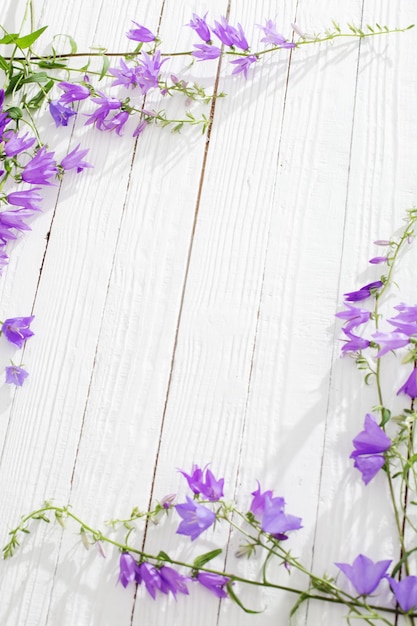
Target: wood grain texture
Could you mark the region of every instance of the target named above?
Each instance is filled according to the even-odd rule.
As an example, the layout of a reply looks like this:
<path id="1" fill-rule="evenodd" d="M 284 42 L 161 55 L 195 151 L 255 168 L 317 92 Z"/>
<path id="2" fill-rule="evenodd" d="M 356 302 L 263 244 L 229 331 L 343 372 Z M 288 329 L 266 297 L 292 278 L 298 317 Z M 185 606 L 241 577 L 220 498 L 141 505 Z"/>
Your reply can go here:
<path id="1" fill-rule="evenodd" d="M 43 123 L 48 141 L 61 156 L 81 142 L 89 149 L 94 169 L 80 175 L 70 174 L 62 184 L 46 191 L 46 211 L 33 224 L 32 232 L 16 244 L 0 287 L 1 317 L 34 313 L 36 336 L 26 346 L 23 358 L 31 376 L 21 390 L 0 386 L 0 538 L 22 513 L 50 498 L 70 504 L 92 524 L 102 528 L 105 519 L 127 516 L 134 505 L 143 508 L 170 492 L 183 499 L 186 485 L 176 469 L 209 463 L 215 473 L 226 477 L 226 495 L 247 508 L 257 480 L 286 499 L 288 511 L 303 518 L 304 529 L 290 539 L 293 551 L 317 572 L 335 574 L 334 560 L 350 561 L 360 550 L 380 559 L 392 546 L 392 520 L 382 518 L 383 483 L 365 492 L 348 459 L 352 438 L 361 428 L 364 414 L 374 402 L 372 391 L 363 387 L 351 361 L 339 359 L 339 325 L 333 320 L 343 293 L 378 277 L 378 269 L 366 269 L 367 259 L 375 254 L 371 241 L 390 236 L 416 198 L 416 80 L 413 61 L 416 33 L 284 50 L 250 70 L 248 79 L 232 76 L 228 62 L 196 63 L 186 70 L 186 78 L 209 85 L 216 74 L 227 98 L 217 99 L 209 140 L 191 128 L 178 135 L 151 127 L 135 141 L 130 127 L 123 138 L 85 128 L 80 115 L 72 130 L 50 128 L 46 112 Z M 237 588 L 248 605 L 265 612 L 258 616 L 247 616 L 229 601 L 218 603 L 206 590 L 193 588 L 189 598 L 160 598 L 156 603 L 139 590 L 117 586 L 118 554 L 110 550 L 105 561 L 95 551 L 85 552 L 77 535 L 54 528 L 37 528 L 12 561 L 0 562 L 0 624 L 7 626 L 78 626 L 213 625 L 285 624 L 295 597 Z M 288 38 L 294 21 L 306 32 L 320 31 L 334 19 L 341 23 L 406 25 L 417 21 L 414 1 L 363 0 L 310 3 L 306 0 L 244 2 L 240 0 L 191 1 L 127 2 L 117 11 L 112 0 L 55 2 L 35 0 L 35 26 L 50 25 L 39 44 L 46 47 L 53 33 L 74 33 L 80 50 L 91 44 L 124 51 L 131 18 L 158 32 L 167 50 L 190 49 L 196 37 L 185 25 L 193 12 L 215 18 L 229 11 L 232 22 L 240 21 L 255 49 L 261 35 L 256 25 L 271 17 Z M 137 545 L 185 559 L 212 548 L 215 537 L 227 548 L 216 565 L 256 574 L 260 563 L 236 560 L 237 537 L 219 529 L 205 533 L 196 545 L 175 534 L 176 521 L 136 532 Z M 343 610 L 309 604 L 294 619 L 296 626 L 343 623 Z M 26 2 L 3 0 L 3 20 L 11 30 L 18 28 Z M 416 287 L 412 272 L 404 267 L 404 294 Z M 165 106 L 183 116 L 187 105 L 181 98 Z M 180 73 L 185 62 L 170 60 L 169 72 Z M 270 575 L 288 583 L 287 571 L 275 571 Z M 293 573 L 289 582 L 303 586 L 307 581 Z M 2 346 L 2 365 L 14 356 Z M 364 529 L 363 516 L 373 523 Z"/>

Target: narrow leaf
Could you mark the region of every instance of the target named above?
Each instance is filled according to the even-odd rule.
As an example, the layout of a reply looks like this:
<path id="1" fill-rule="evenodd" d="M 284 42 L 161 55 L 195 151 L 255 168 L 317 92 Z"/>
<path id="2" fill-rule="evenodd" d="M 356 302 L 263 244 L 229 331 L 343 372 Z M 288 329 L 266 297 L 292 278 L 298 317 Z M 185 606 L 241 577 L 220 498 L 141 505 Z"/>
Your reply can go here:
<path id="1" fill-rule="evenodd" d="M 108 56 L 103 55 L 102 60 L 103 61 L 102 68 L 100 73 L 99 80 L 102 80 L 105 76 L 110 65 L 110 60 Z"/>
<path id="2" fill-rule="evenodd" d="M 9 65 L 8 62 L 3 58 L 5 57 L 0 56 L 0 69 L 4 70 L 6 73 L 9 69 Z"/>
<path id="3" fill-rule="evenodd" d="M 47 28 L 47 26 L 45 26 L 25 36 L 17 38 L 14 43 L 21 49 L 28 48 L 36 41 Z"/>
<path id="4" fill-rule="evenodd" d="M 201 568 L 207 563 L 222 553 L 222 549 L 218 548 L 202 555 L 196 558 L 193 563 L 193 568 L 195 569 L 199 569 Z"/>

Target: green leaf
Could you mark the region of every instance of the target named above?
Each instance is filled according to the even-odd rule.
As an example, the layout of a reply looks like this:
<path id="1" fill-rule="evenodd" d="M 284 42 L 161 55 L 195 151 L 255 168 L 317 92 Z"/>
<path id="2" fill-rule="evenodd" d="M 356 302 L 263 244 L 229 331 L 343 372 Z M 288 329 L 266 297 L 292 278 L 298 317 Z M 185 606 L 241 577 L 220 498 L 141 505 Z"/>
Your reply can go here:
<path id="1" fill-rule="evenodd" d="M 26 104 L 26 109 L 36 110 L 40 108 L 42 104 L 45 99 L 47 94 L 52 88 L 54 84 L 54 80 L 50 80 L 43 88 L 39 90 L 37 94 Z"/>
<path id="2" fill-rule="evenodd" d="M 51 59 L 52 60 L 47 60 L 38 62 L 37 64 L 39 68 L 52 69 L 61 69 L 66 67 L 66 62 L 61 62 L 59 63 Z"/>
<path id="3" fill-rule="evenodd" d="M 44 72 L 37 72 L 39 73 L 34 73 L 25 78 L 21 81 L 22 84 L 37 83 L 42 83 L 47 81 L 48 79 L 48 75 Z"/>
<path id="4" fill-rule="evenodd" d="M 8 115 L 8 116 L 14 120 L 18 120 L 22 118 L 23 114 L 20 108 L 16 107 L 11 107 L 5 111 Z"/>
<path id="5" fill-rule="evenodd" d="M 383 427 L 387 424 L 391 417 L 391 411 L 388 409 L 384 407 L 382 410 L 381 414 L 382 416 L 382 420 L 380 426 Z"/>
<path id="6" fill-rule="evenodd" d="M 4 70 L 6 73 L 9 69 L 9 63 L 3 58 L 5 57 L 0 56 L 0 69 Z"/>
<path id="7" fill-rule="evenodd" d="M 193 563 L 193 569 L 199 569 L 203 567 L 207 563 L 222 553 L 222 549 L 218 548 L 218 549 L 213 550 L 202 555 L 196 558 Z"/>
<path id="8" fill-rule="evenodd" d="M 14 34 L 9 33 L 11 34 L 6 34 L 4 37 L 0 39 L 0 44 L 4 44 L 6 45 L 10 44 L 15 43 L 19 36 L 20 35 L 18 33 Z"/>
<path id="9" fill-rule="evenodd" d="M 108 56 L 103 55 L 102 60 L 103 61 L 102 68 L 100 73 L 99 80 L 102 80 L 105 76 L 110 65 L 110 60 Z"/>
<path id="10" fill-rule="evenodd" d="M 172 561 L 172 560 L 166 552 L 162 551 L 160 551 L 157 556 L 156 558 L 161 561 L 173 562 Z"/>
<path id="11" fill-rule="evenodd" d="M 232 588 L 233 581 L 228 581 L 230 582 L 226 585 L 228 593 L 230 597 L 245 613 L 252 614 L 258 614 L 264 612 L 262 611 L 257 611 L 249 609 L 243 605 L 243 604 L 236 594 L 234 592 Z"/>
<path id="12" fill-rule="evenodd" d="M 17 38 L 14 43 L 21 49 L 29 48 L 41 35 L 47 28 L 47 26 L 45 26 L 25 36 Z"/>

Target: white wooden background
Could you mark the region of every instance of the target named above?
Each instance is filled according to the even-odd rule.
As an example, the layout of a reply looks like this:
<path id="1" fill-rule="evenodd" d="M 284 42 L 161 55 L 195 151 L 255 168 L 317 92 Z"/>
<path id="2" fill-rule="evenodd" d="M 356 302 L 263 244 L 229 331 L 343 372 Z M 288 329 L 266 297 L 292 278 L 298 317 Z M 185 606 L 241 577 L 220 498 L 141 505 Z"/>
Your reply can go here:
<path id="1" fill-rule="evenodd" d="M 365 390 L 351 360 L 340 360 L 340 326 L 334 319 L 342 294 L 378 277 L 379 270 L 366 264 L 377 252 L 371 241 L 390 236 L 417 198 L 417 86 L 415 56 L 417 29 L 405 34 L 284 51 L 250 71 L 249 78 L 230 77 L 231 68 L 222 63 L 219 88 L 229 95 L 216 103 L 210 141 L 193 128 L 178 135 L 151 127 L 135 142 L 129 129 L 122 138 L 83 127 L 81 115 L 70 129 L 54 129 L 46 112 L 43 123 L 49 144 L 61 156 L 81 141 L 95 169 L 67 176 L 62 186 L 47 189 L 44 214 L 33 223 L 33 232 L 15 244 L 7 271 L 0 283 L 0 318 L 33 314 L 35 337 L 28 342 L 23 360 L 31 375 L 21 390 L 0 384 L 0 534 L 2 545 L 21 514 L 52 498 L 58 504 L 70 503 L 90 524 L 103 528 L 104 519 L 127 516 L 135 505 L 142 507 L 168 493 L 185 494 L 185 482 L 175 469 L 210 463 L 214 474 L 225 476 L 226 494 L 247 509 L 256 481 L 286 498 L 288 511 L 303 518 L 304 528 L 287 542 L 317 573 L 337 574 L 334 561 L 351 562 L 360 551 L 376 560 L 392 557 L 391 519 L 380 513 L 385 491 L 382 476 L 365 489 L 349 458 L 352 437 L 361 430 L 364 414 L 376 402 L 371 390 Z M 295 597 L 237 588 L 246 603 L 264 613 L 247 617 L 229 600 L 220 603 L 204 589 L 193 588 L 190 597 L 150 599 L 142 589 L 117 585 L 118 553 L 110 550 L 105 561 L 93 550 L 86 553 L 74 531 L 45 526 L 34 530 L 14 559 L 0 563 L 0 623 L 5 626 L 250 625 L 285 626 Z M 254 49 L 262 34 L 254 25 L 272 17 L 289 38 L 294 20 L 307 32 L 318 32 L 335 21 L 405 26 L 417 21 L 415 0 L 341 0 L 327 1 L 161 0 L 66 0 L 34 0 L 36 27 L 50 25 L 37 47 L 44 50 L 54 33 L 72 33 L 82 51 L 90 45 L 125 51 L 131 18 L 159 32 L 167 51 L 189 49 L 197 37 L 185 25 L 194 11 L 214 19 L 229 11 L 232 24 L 240 20 Z M 215 537 L 226 546 L 227 531 L 206 532 L 195 545 L 175 534 L 176 521 L 149 531 L 145 546 L 185 558 L 212 548 Z M 310 604 L 293 624 L 343 624 L 344 609 Z M 13 31 L 21 22 L 25 0 L 2 0 L 1 22 Z M 218 70 L 217 62 L 194 65 L 187 76 L 209 85 Z M 230 570 L 257 572 L 257 565 L 232 559 L 236 544 L 233 538 L 224 567 Z M 283 583 L 303 584 L 302 578 L 279 572 Z M 14 355 L 2 339 L 2 366 Z M 415 277 L 409 271 L 410 303 L 415 303 Z"/>

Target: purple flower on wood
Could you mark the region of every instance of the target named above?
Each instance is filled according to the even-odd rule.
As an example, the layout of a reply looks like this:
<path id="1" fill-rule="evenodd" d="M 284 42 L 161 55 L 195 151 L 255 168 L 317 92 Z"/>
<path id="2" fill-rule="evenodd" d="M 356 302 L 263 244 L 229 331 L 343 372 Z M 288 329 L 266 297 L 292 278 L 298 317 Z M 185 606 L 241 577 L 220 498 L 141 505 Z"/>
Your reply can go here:
<path id="1" fill-rule="evenodd" d="M 407 395 L 412 399 L 417 398 L 417 369 L 414 368 L 408 378 L 400 389 L 398 390 L 397 395 L 401 393 L 405 393 Z"/>
<path id="2" fill-rule="evenodd" d="M 345 563 L 334 563 L 345 575 L 350 581 L 360 596 L 361 595 L 365 596 L 371 594 L 378 586 L 380 582 L 386 575 L 387 570 L 392 561 L 390 560 L 385 560 L 374 563 L 372 560 L 361 554 L 357 556 L 352 565 Z"/>
<path id="3" fill-rule="evenodd" d="M 203 505 L 194 502 L 191 498 L 187 497 L 187 502 L 175 506 L 177 512 L 183 520 L 180 524 L 176 532 L 179 534 L 190 536 L 191 540 L 194 540 L 202 533 L 213 524 L 216 518 L 215 513 Z"/>
<path id="4" fill-rule="evenodd" d="M 363 480 L 366 486 L 383 466 L 386 461 L 382 453 L 389 449 L 392 443 L 390 439 L 376 422 L 375 417 L 368 413 L 365 418 L 364 429 L 353 440 L 354 450 L 349 457 L 354 459 L 354 467 L 361 472 Z"/>
<path id="5" fill-rule="evenodd" d="M 116 77 L 116 80 L 112 82 L 112 86 L 122 85 L 128 88 L 130 87 L 135 88 L 138 83 L 138 77 L 137 70 L 138 68 L 134 67 L 132 68 L 127 65 L 123 59 L 120 59 L 120 68 L 109 68 L 109 73 Z"/>
<path id="6" fill-rule="evenodd" d="M 5 336 L 7 340 L 15 345 L 19 348 L 22 348 L 24 341 L 34 335 L 34 334 L 30 328 L 30 325 L 34 318 L 34 316 L 24 317 L 8 318 L 2 323 L 1 333 Z"/>
<path id="7" fill-rule="evenodd" d="M 136 27 L 129 30 L 126 34 L 128 39 L 144 43 L 154 41 L 156 37 L 149 29 L 143 26 L 132 20 L 132 22 Z"/>
<path id="8" fill-rule="evenodd" d="M 102 128 L 110 131 L 115 130 L 116 134 L 120 136 L 129 117 L 129 113 L 126 111 L 121 111 L 110 119 L 105 120 L 103 123 Z"/>
<path id="9" fill-rule="evenodd" d="M 4 147 L 4 151 L 7 157 L 11 157 L 15 156 L 28 149 L 35 143 L 36 140 L 33 136 L 27 139 L 28 133 L 20 137 L 16 132 L 12 131 L 7 131 L 3 136 L 3 138 L 6 142 Z"/>
<path id="10" fill-rule="evenodd" d="M 5 382 L 9 384 L 14 384 L 17 386 L 22 386 L 25 380 L 29 375 L 27 371 L 26 371 L 21 367 L 12 365 L 6 367 L 5 370 L 6 377 Z"/>
<path id="11" fill-rule="evenodd" d="M 297 47 L 295 43 L 287 41 L 282 34 L 278 33 L 276 29 L 276 25 L 274 21 L 267 18 L 265 26 L 257 25 L 264 33 L 264 37 L 259 41 L 266 43 L 268 43 L 274 46 L 279 46 L 282 48 L 292 48 Z"/>
<path id="12" fill-rule="evenodd" d="M 217 47 L 212 45 L 204 44 L 193 44 L 195 49 L 191 54 L 200 61 L 217 59 L 221 54 L 221 50 Z"/>
<path id="13" fill-rule="evenodd" d="M 16 210 L 0 212 L 0 241 L 5 245 L 9 241 L 18 238 L 14 231 L 18 231 L 22 232 L 31 230 L 24 220 L 33 215 L 35 211 L 28 209 L 21 208 Z"/>
<path id="14" fill-rule="evenodd" d="M 78 173 L 82 172 L 84 168 L 89 168 L 94 167 L 82 159 L 84 159 L 89 150 L 89 149 L 80 150 L 80 144 L 78 144 L 75 149 L 74 149 L 64 157 L 61 163 L 61 167 L 66 171 L 73 169 L 76 169 Z"/>
<path id="15" fill-rule="evenodd" d="M 141 121 L 136 128 L 132 135 L 134 137 L 138 137 L 145 129 L 148 123 L 146 120 L 141 120 Z"/>
<path id="16" fill-rule="evenodd" d="M 409 342 L 409 337 L 401 332 L 396 332 L 386 333 L 378 331 L 371 336 L 380 347 L 380 349 L 376 356 L 378 358 L 382 356 L 388 352 L 392 350 L 406 346 Z M 416 329 L 417 332 L 417 326 Z"/>
<path id="17" fill-rule="evenodd" d="M 365 349 L 370 346 L 370 341 L 363 338 L 355 335 L 351 332 L 345 329 L 342 329 L 343 333 L 348 337 L 348 341 L 341 347 L 342 354 L 349 352 L 357 352 L 361 350 Z"/>
<path id="18" fill-rule="evenodd" d="M 41 211 L 39 204 L 42 200 L 42 196 L 38 193 L 39 187 L 34 187 L 29 189 L 21 191 L 12 192 L 7 195 L 7 200 L 9 204 L 16 206 L 23 207 L 32 211 Z"/>
<path id="19" fill-rule="evenodd" d="M 68 126 L 68 121 L 72 116 L 76 115 L 76 111 L 71 108 L 64 105 L 57 101 L 51 101 L 49 104 L 49 110 L 55 122 L 56 127 L 63 126 Z"/>
<path id="20" fill-rule="evenodd" d="M 386 321 L 391 325 L 395 327 L 394 328 L 400 332 L 409 336 L 409 337 L 417 333 L 417 306 L 409 306 L 402 303 L 394 308 L 400 312 L 394 317 Z"/>
<path id="21" fill-rule="evenodd" d="M 394 578 L 388 577 L 389 583 L 397 601 L 403 611 L 408 612 L 417 608 L 417 576 L 408 576 L 397 582 Z"/>
<path id="22" fill-rule="evenodd" d="M 266 496 L 261 525 L 262 530 L 276 537 L 281 540 L 287 538 L 286 533 L 292 530 L 297 530 L 302 527 L 301 518 L 290 515 L 284 512 L 283 498 L 273 498 L 269 496 Z"/>
<path id="23" fill-rule="evenodd" d="M 137 568 L 137 562 L 131 554 L 127 552 L 123 552 L 120 556 L 119 567 L 120 568 L 118 581 L 126 588 L 130 582 L 135 582 L 136 578 Z"/>
<path id="24" fill-rule="evenodd" d="M 267 497 L 272 498 L 273 493 L 272 490 L 268 490 L 262 493 L 261 488 L 258 481 L 258 489 L 250 494 L 253 496 L 251 505 L 250 510 L 254 515 L 259 517 L 263 514 L 265 507 L 265 502 Z M 285 504 L 284 498 L 281 498 L 282 504 L 283 508 Z"/>
<path id="25" fill-rule="evenodd" d="M 227 597 L 227 593 L 224 587 L 230 582 L 230 578 L 225 576 L 213 573 L 207 572 L 199 572 L 197 576 L 198 582 L 209 590 L 215 595 L 219 598 L 223 598 Z"/>
<path id="26" fill-rule="evenodd" d="M 60 87 L 64 92 L 59 98 L 58 102 L 65 105 L 71 104 L 73 102 L 83 100 L 90 96 L 90 89 L 84 85 L 71 83 L 65 81 L 58 83 L 58 87 Z"/>
<path id="27" fill-rule="evenodd" d="M 49 185 L 53 184 L 48 180 L 54 176 L 58 171 L 54 157 L 54 152 L 46 152 L 46 148 L 44 145 L 36 154 L 25 167 L 22 173 L 22 178 L 25 182 L 33 184 Z"/>
<path id="28" fill-rule="evenodd" d="M 186 479 L 191 490 L 196 494 L 202 494 L 207 499 L 211 501 L 218 501 L 223 495 L 224 478 L 217 480 L 209 469 L 205 469 L 203 470 L 196 465 L 193 465 L 191 474 L 188 474 L 180 469 L 180 472 Z"/>
<path id="29" fill-rule="evenodd" d="M 369 263 L 374 264 L 378 264 L 387 262 L 388 258 L 385 256 L 378 256 L 371 258 L 369 261 Z"/>
<path id="30" fill-rule="evenodd" d="M 380 281 L 375 281 L 368 284 L 362 287 L 358 290 L 353 292 L 349 292 L 344 294 L 345 298 L 344 297 L 345 301 L 360 301 L 366 299 L 371 296 L 373 292 L 383 286 L 383 282 L 379 280 Z"/>
<path id="31" fill-rule="evenodd" d="M 191 21 L 188 24 L 197 34 L 204 42 L 208 43 L 211 39 L 211 35 L 209 27 L 206 21 L 207 13 L 201 19 L 197 14 L 193 13 Z"/>
<path id="32" fill-rule="evenodd" d="M 365 323 L 369 321 L 371 314 L 369 310 L 358 308 L 346 302 L 346 309 L 335 314 L 337 315 L 335 316 L 346 321 L 345 326 L 345 330 L 349 331 L 356 327 Z"/>
<path id="33" fill-rule="evenodd" d="M 97 129 L 101 130 L 105 127 L 103 125 L 105 120 L 110 113 L 111 112 L 120 109 L 122 105 L 121 101 L 114 98 L 109 98 L 99 91 L 99 96 L 91 99 L 95 104 L 99 105 L 97 109 L 91 114 L 87 114 L 87 118 L 86 125 L 93 124 L 95 125 Z"/>
<path id="34" fill-rule="evenodd" d="M 258 61 L 258 58 L 254 55 L 250 55 L 248 56 L 242 57 L 230 62 L 236 66 L 232 73 L 234 75 L 241 73 L 247 78 L 248 70 L 252 64 Z"/>
<path id="35" fill-rule="evenodd" d="M 139 584 L 143 582 L 149 594 L 150 594 L 154 600 L 156 596 L 156 590 L 161 590 L 162 586 L 161 576 L 156 568 L 152 565 L 146 562 L 142 562 L 138 567 L 136 571 L 136 580 Z"/>
<path id="36" fill-rule="evenodd" d="M 147 54 L 145 51 L 142 51 L 137 70 L 138 82 L 143 94 L 145 94 L 152 88 L 158 88 L 159 84 L 158 82 L 161 66 L 169 59 L 167 58 L 161 60 L 161 54 L 159 50 L 152 55 Z"/>
<path id="37" fill-rule="evenodd" d="M 215 20 L 215 26 L 212 31 L 224 45 L 232 47 L 236 46 L 245 51 L 249 48 L 249 45 L 244 34 L 242 26 L 239 23 L 237 29 L 229 24 L 226 18 L 222 16 L 219 22 Z"/>
<path id="38" fill-rule="evenodd" d="M 161 591 L 166 594 L 170 592 L 176 597 L 177 592 L 188 595 L 189 593 L 186 583 L 189 579 L 178 572 L 174 569 L 170 567 L 163 565 L 159 570 L 159 574 L 161 581 Z"/>

